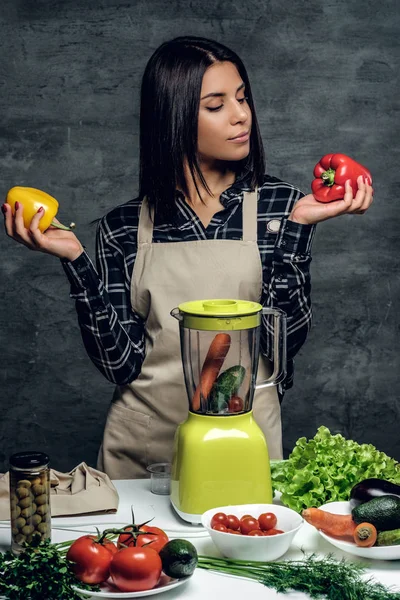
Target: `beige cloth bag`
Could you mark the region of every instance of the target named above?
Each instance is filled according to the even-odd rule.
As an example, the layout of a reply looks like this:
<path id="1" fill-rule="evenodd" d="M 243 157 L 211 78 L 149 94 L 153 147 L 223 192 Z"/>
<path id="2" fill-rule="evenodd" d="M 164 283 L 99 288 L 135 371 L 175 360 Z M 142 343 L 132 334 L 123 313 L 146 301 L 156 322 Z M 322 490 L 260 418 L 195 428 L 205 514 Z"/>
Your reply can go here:
<path id="1" fill-rule="evenodd" d="M 50 474 L 51 494 L 50 498 L 51 506 L 51 517 L 77 515 L 112 513 L 117 512 L 119 501 L 118 493 L 107 474 L 88 466 L 83 461 L 67 474 L 51 469 Z M 9 476 L 8 472 L 0 475 L 0 520 L 10 520 Z"/>

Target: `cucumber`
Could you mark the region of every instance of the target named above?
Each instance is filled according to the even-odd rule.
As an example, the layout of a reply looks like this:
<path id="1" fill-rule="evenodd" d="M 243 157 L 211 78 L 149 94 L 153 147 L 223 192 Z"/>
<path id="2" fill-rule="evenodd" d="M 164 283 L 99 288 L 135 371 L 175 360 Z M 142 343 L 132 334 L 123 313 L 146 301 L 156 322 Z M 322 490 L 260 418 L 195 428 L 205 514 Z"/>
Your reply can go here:
<path id="1" fill-rule="evenodd" d="M 391 530 L 379 532 L 377 536 L 376 544 L 374 545 L 379 546 L 400 545 L 400 529 L 394 529 L 396 530 Z"/>
<path id="2" fill-rule="evenodd" d="M 216 413 L 220 412 L 228 407 L 228 403 L 232 396 L 237 394 L 238 391 L 243 382 L 246 371 L 244 367 L 240 365 L 236 365 L 221 373 L 214 384 L 210 393 L 209 410 Z"/>
<path id="3" fill-rule="evenodd" d="M 392 495 L 386 495 L 374 498 L 363 504 L 361 504 L 352 509 L 352 514 L 353 520 L 358 524 L 364 522 L 370 523 L 374 525 L 378 531 L 385 531 L 394 530 L 400 528 L 400 498 Z"/>

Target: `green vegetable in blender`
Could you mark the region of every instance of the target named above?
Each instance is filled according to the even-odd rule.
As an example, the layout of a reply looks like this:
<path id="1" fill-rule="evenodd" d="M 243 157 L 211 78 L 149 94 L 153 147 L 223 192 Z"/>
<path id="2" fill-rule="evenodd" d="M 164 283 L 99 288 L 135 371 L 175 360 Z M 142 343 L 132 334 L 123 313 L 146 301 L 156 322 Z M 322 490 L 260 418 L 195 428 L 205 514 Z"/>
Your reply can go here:
<path id="1" fill-rule="evenodd" d="M 299 438 L 288 460 L 284 461 L 271 463 L 271 472 L 273 488 L 281 492 L 281 501 L 287 506 L 299 512 L 306 508 L 320 506 L 328 502 L 334 501 L 349 500 L 351 490 L 355 484 L 367 478 L 376 477 L 400 484 L 400 464 L 370 444 L 361 444 L 345 438 L 340 434 L 332 435 L 327 427 L 320 426 L 314 438 L 308 440 L 304 437 Z"/>
<path id="2" fill-rule="evenodd" d="M 210 395 L 209 407 L 211 412 L 219 412 L 228 407 L 228 403 L 232 396 L 236 395 L 244 379 L 246 371 L 244 367 L 239 364 L 228 369 L 221 373 L 212 388 Z"/>

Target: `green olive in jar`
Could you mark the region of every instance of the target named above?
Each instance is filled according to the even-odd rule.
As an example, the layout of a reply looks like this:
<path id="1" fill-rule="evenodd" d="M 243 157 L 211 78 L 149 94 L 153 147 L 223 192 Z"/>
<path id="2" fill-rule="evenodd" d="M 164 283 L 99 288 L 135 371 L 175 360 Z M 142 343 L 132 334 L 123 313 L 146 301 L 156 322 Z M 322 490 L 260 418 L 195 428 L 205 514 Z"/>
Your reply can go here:
<path id="1" fill-rule="evenodd" d="M 23 487 L 30 488 L 32 484 L 30 483 L 32 482 L 26 479 L 22 479 L 17 482 L 18 487 Z"/>
<path id="2" fill-rule="evenodd" d="M 45 534 L 49 533 L 48 532 L 48 527 L 47 523 L 43 522 L 38 524 L 37 529 L 40 533 Z"/>
<path id="3" fill-rule="evenodd" d="M 19 507 L 21 507 L 23 509 L 31 506 L 32 505 L 32 501 L 33 499 L 31 495 L 29 496 L 24 498 L 19 501 Z"/>
<path id="4" fill-rule="evenodd" d="M 33 515 L 36 511 L 36 505 L 32 505 L 26 508 L 22 509 L 21 514 L 22 517 L 26 519 L 27 519 Z"/>
<path id="5" fill-rule="evenodd" d="M 16 496 L 20 499 L 22 499 L 30 496 L 30 491 L 28 488 L 24 487 L 17 487 L 16 492 Z"/>
<path id="6" fill-rule="evenodd" d="M 35 496 L 39 496 L 45 493 L 46 489 L 47 488 L 43 485 L 39 484 L 35 484 L 32 488 L 32 491 Z"/>
<path id="7" fill-rule="evenodd" d="M 20 506 L 16 505 L 15 507 L 11 509 L 11 519 L 14 520 L 18 518 L 21 514 L 21 510 Z"/>
<path id="8" fill-rule="evenodd" d="M 16 528 L 21 529 L 26 525 L 26 521 L 25 518 L 21 517 L 19 517 L 15 522 L 14 524 Z"/>
<path id="9" fill-rule="evenodd" d="M 41 479 L 38 475 L 37 477 L 33 478 L 30 482 L 32 486 L 36 485 L 37 484 L 41 484 Z"/>
<path id="10" fill-rule="evenodd" d="M 47 501 L 47 495 L 45 494 L 41 494 L 35 498 L 35 502 L 38 506 L 41 505 L 45 504 Z"/>
<path id="11" fill-rule="evenodd" d="M 23 535 L 27 536 L 33 533 L 34 529 L 35 529 L 33 525 L 25 525 L 21 530 Z"/>
<path id="12" fill-rule="evenodd" d="M 43 505 L 39 505 L 36 510 L 36 513 L 42 516 L 46 515 L 48 511 L 48 504 L 41 504 Z"/>
<path id="13" fill-rule="evenodd" d="M 19 533 L 15 538 L 15 542 L 19 544 L 23 544 L 26 540 L 26 538 L 23 534 Z"/>
<path id="14" fill-rule="evenodd" d="M 36 513 L 32 515 L 31 520 L 32 525 L 36 526 L 40 523 L 42 522 L 42 517 L 38 514 Z"/>

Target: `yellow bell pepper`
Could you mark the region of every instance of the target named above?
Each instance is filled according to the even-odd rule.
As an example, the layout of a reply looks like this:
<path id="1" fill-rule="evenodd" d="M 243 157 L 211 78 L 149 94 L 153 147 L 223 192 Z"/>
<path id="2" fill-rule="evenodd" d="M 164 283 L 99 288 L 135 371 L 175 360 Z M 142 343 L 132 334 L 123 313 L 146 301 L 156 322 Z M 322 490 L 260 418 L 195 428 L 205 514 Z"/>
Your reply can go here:
<path id="1" fill-rule="evenodd" d="M 35 188 L 27 187 L 15 186 L 8 191 L 6 201 L 12 208 L 13 213 L 15 213 L 15 203 L 18 202 L 23 205 L 23 219 L 25 227 L 29 228 L 32 218 L 42 206 L 45 212 L 39 223 L 39 228 L 42 232 L 49 228 L 50 226 L 69 231 L 75 226 L 72 222 L 69 227 L 63 225 L 52 221 L 57 213 L 59 205 L 58 201 L 53 197 L 41 190 Z"/>

